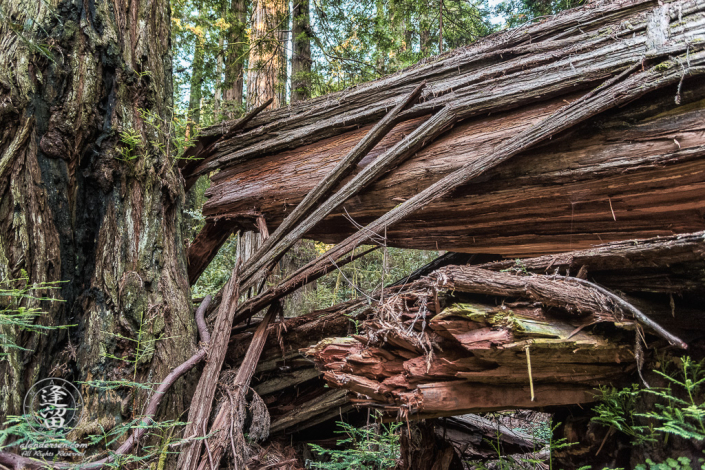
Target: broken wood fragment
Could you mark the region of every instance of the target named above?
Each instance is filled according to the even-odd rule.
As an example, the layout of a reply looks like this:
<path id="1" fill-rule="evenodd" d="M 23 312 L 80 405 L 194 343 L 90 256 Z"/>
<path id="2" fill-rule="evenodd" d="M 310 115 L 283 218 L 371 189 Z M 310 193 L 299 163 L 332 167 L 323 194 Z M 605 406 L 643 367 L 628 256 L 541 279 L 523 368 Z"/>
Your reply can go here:
<path id="1" fill-rule="evenodd" d="M 426 82 L 422 82 L 408 96 L 403 99 L 378 123 L 361 139 L 358 143 L 335 167 L 332 171 L 315 186 L 277 228 L 273 234 L 266 240 L 252 259 L 252 263 L 247 263 L 243 269 L 243 280 L 245 281 L 255 272 L 261 269 L 268 270 L 268 266 L 277 261 L 282 253 L 289 249 L 298 240 L 293 237 L 287 237 L 288 241 L 280 247 L 276 246 L 300 220 L 310 212 L 314 206 L 321 203 L 324 197 L 349 174 L 353 171 L 355 167 L 395 125 L 398 114 L 405 108 L 416 100 L 424 87 Z M 312 222 L 313 226 L 331 212 L 323 212 Z M 274 256 L 269 256 L 269 250 L 274 251 Z M 298 231 L 302 235 L 306 232 Z"/>
<path id="2" fill-rule="evenodd" d="M 232 403 L 225 403 L 220 409 L 210 428 L 209 433 L 214 435 L 213 439 L 206 437 L 207 454 L 202 456 L 198 469 L 205 470 L 213 466 L 218 467 L 226 449 L 229 439 L 234 447 L 233 449 L 236 468 L 245 468 L 244 454 L 245 440 L 243 427 L 246 413 L 246 396 L 249 389 L 250 383 L 266 341 L 268 333 L 268 327 L 281 311 L 281 305 L 275 301 L 271 306 L 264 318 L 258 326 L 244 359 L 239 368 L 232 386 Z"/>
<path id="3" fill-rule="evenodd" d="M 217 382 L 227 349 L 228 342 L 239 295 L 238 275 L 239 267 L 239 261 L 233 270 L 230 280 L 226 283 L 211 338 L 211 342 L 208 352 L 209 358 L 199 380 L 199 384 L 194 395 L 188 417 L 189 424 L 185 427 L 184 436 L 188 438 L 204 435 L 207 427 L 216 390 Z M 191 439 L 184 445 L 179 457 L 178 468 L 184 470 L 196 470 L 200 458 L 203 440 L 199 439 Z"/>

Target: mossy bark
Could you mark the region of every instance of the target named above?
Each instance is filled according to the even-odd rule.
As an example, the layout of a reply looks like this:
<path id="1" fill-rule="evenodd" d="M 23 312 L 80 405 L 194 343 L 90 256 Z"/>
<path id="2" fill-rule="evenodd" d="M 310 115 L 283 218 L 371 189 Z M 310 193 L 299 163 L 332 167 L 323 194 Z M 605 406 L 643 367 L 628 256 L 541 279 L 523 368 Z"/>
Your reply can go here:
<path id="1" fill-rule="evenodd" d="M 4 379 L 0 393 L 0 417 L 20 414 L 24 393 L 36 380 L 51 376 L 77 381 L 118 380 L 157 383 L 195 351 L 196 328 L 192 316 L 181 227 L 182 186 L 165 131 L 169 125 L 172 94 L 169 2 L 165 0 L 118 0 L 111 2 L 68 0 L 5 0 L 0 25 L 0 261 L 0 278 L 16 279 L 26 272 L 30 283 L 63 281 L 53 295 L 62 301 L 40 303 L 46 313 L 38 321 L 47 325 L 76 325 L 66 330 L 52 330 L 42 336 L 11 332 L 23 350 L 12 350 L 8 360 L 0 362 L 0 374 Z M 81 386 L 86 409 L 76 435 L 98 432 L 138 416 L 145 397 L 134 397 L 129 386 L 103 393 L 85 384 Z M 190 393 L 178 382 L 162 406 L 164 415 L 175 419 L 185 409 Z M 138 144 L 127 154 L 123 133 L 129 133 Z M 145 111 L 162 123 L 160 132 L 148 122 Z"/>

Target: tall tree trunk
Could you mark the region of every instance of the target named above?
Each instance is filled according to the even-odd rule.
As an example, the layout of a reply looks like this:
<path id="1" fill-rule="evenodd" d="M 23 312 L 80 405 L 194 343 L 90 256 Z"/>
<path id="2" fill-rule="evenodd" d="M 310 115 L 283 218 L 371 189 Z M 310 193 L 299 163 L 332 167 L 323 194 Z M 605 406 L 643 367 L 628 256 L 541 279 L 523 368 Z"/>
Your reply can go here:
<path id="1" fill-rule="evenodd" d="M 439 54 L 443 54 L 443 11 L 444 7 L 443 0 L 439 0 L 439 36 L 438 34 L 439 40 L 438 38 L 439 44 Z"/>
<path id="2" fill-rule="evenodd" d="M 284 51 L 285 45 L 283 31 L 288 28 L 286 2 L 282 0 L 257 0 L 254 6 L 250 45 L 251 45 L 248 65 L 247 100 L 248 109 L 256 107 L 270 99 L 275 98 L 270 108 L 277 108 L 284 104 L 281 91 L 287 82 L 282 80 L 282 71 L 286 67 L 284 59 L 286 56 Z"/>
<path id="3" fill-rule="evenodd" d="M 283 6 L 284 10 L 283 15 L 278 27 L 277 31 L 280 59 L 278 73 L 276 88 L 275 92 L 277 96 L 278 106 L 286 106 L 288 95 L 287 91 L 288 81 L 288 52 L 291 48 L 291 24 L 290 9 L 291 5 L 290 0 L 283 0 Z"/>
<path id="4" fill-rule="evenodd" d="M 189 120 L 196 124 L 200 124 L 200 110 L 202 94 L 202 88 L 205 54 L 205 48 L 204 39 L 196 35 L 194 53 L 192 64 L 192 73 L 190 83 L 189 106 L 189 110 L 188 114 Z"/>
<path id="5" fill-rule="evenodd" d="M 419 43 L 421 55 L 423 57 L 427 57 L 431 55 L 431 21 L 429 5 L 427 3 L 420 13 L 419 24 Z"/>
<path id="6" fill-rule="evenodd" d="M 225 31 L 219 31 L 218 49 L 216 61 L 215 93 L 214 94 L 214 117 L 217 121 L 219 117 L 222 99 L 223 99 L 223 85 L 222 78 L 224 66 L 224 59 Z M 227 1 L 222 0 L 221 5 L 221 10 L 222 18 L 227 18 Z"/>
<path id="7" fill-rule="evenodd" d="M 310 21 L 309 0 L 294 0 L 293 9 L 293 37 L 292 74 L 291 97 L 291 103 L 307 99 L 311 97 L 311 71 L 312 67 L 310 34 L 311 30 Z"/>
<path id="8" fill-rule="evenodd" d="M 107 2 L 4 0 L 0 33 L 0 188 L 0 275 L 4 280 L 26 276 L 28 284 L 62 281 L 59 288 L 48 293 L 62 302 L 30 301 L 25 306 L 42 308 L 46 313 L 35 322 L 46 326 L 73 325 L 63 330 L 52 329 L 41 335 L 4 326 L 1 333 L 24 349 L 5 349 L 8 355 L 0 359 L 0 423 L 9 415 L 21 415 L 23 395 L 34 382 L 47 377 L 60 377 L 78 383 L 86 406 L 75 437 L 104 432 L 139 415 L 146 395 L 126 386 L 101 391 L 84 382 L 101 380 L 157 383 L 195 351 L 196 327 L 192 316 L 181 225 L 182 186 L 164 133 L 171 121 L 172 86 L 169 3 L 165 0 L 117 0 Z M 182 380 L 163 401 L 161 416 L 178 418 L 188 404 L 189 391 Z"/>
<path id="9" fill-rule="evenodd" d="M 383 0 L 376 0 L 375 4 L 376 10 L 375 29 L 376 49 L 375 56 L 375 61 L 378 74 L 384 74 L 385 61 L 387 50 L 387 46 L 385 38 L 386 17 L 385 14 L 384 4 Z"/>
<path id="10" fill-rule="evenodd" d="M 245 47 L 247 42 L 246 33 L 247 17 L 247 7 L 246 0 L 232 0 L 228 19 L 230 26 L 228 33 L 228 42 L 227 46 L 225 80 L 224 85 L 225 89 L 224 98 L 227 103 L 229 113 L 231 118 L 238 114 L 243 104 L 244 70 L 244 64 L 246 51 Z"/>

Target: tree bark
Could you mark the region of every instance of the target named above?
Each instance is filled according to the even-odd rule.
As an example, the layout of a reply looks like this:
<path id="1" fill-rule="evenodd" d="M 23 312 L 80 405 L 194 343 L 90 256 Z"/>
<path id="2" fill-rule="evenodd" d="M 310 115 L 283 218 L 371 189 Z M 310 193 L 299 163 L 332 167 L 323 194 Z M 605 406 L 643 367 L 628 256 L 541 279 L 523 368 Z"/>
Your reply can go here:
<path id="1" fill-rule="evenodd" d="M 283 37 L 283 30 L 288 28 L 286 5 L 285 0 L 257 0 L 253 8 L 253 22 L 250 40 L 250 52 L 248 65 L 247 98 L 247 105 L 248 109 L 254 108 L 274 97 L 272 108 L 278 108 L 284 104 L 281 91 L 285 84 L 282 80 L 282 68 L 287 66 L 282 59 L 285 57 Z"/>
<path id="2" fill-rule="evenodd" d="M 222 82 L 225 61 L 224 57 L 225 33 L 222 31 L 218 31 L 218 47 L 216 61 L 215 94 L 214 92 L 214 112 L 215 120 L 219 122 L 219 118 L 223 97 L 223 80 Z M 227 17 L 227 1 L 222 0 L 221 5 L 221 11 L 223 19 Z"/>
<path id="3" fill-rule="evenodd" d="M 312 66 L 310 33 L 311 29 L 310 21 L 309 0 L 293 0 L 293 27 L 292 42 L 293 46 L 292 69 L 291 102 L 295 102 L 305 100 L 311 97 L 311 75 Z"/>
<path id="4" fill-rule="evenodd" d="M 60 288 L 49 293 L 63 302 L 30 302 L 25 306 L 42 308 L 46 313 L 36 321 L 46 326 L 75 325 L 67 330 L 51 330 L 40 336 L 13 329 L 2 331 L 27 350 L 9 350 L 9 360 L 0 363 L 4 391 L 0 396 L 0 423 L 9 415 L 22 415 L 21 403 L 27 388 L 40 379 L 52 376 L 74 381 L 121 380 L 151 383 L 162 381 L 174 366 L 184 362 L 195 352 L 196 328 L 192 314 L 181 228 L 182 187 L 167 139 L 149 120 L 168 130 L 172 97 L 169 3 L 165 1 L 63 2 L 57 8 L 46 2 L 11 0 L 3 2 L 4 21 L 0 23 L 0 104 L 0 119 L 3 125 L 0 147 L 0 273 L 4 279 L 17 279 L 26 274 L 28 284 L 61 281 Z M 86 409 L 73 438 L 104 432 L 139 416 L 148 395 L 126 386 L 104 392 L 85 384 L 80 386 Z M 158 417 L 178 418 L 188 404 L 191 388 L 180 381 L 165 398 Z M 137 144 L 131 149 L 125 142 L 127 133 Z"/>
<path id="5" fill-rule="evenodd" d="M 195 36 L 195 41 L 194 52 L 192 64 L 192 73 L 190 83 L 189 106 L 188 119 L 197 125 L 200 123 L 200 112 L 202 93 L 202 86 L 204 69 L 205 51 L 205 40 L 199 36 Z M 189 128 L 193 133 L 193 126 L 190 124 Z"/>
<path id="6" fill-rule="evenodd" d="M 231 0 L 230 13 L 228 19 L 230 26 L 228 33 L 228 47 L 226 57 L 226 66 L 224 86 L 225 88 L 224 98 L 229 107 L 228 113 L 232 119 L 239 111 L 242 107 L 243 103 L 244 71 L 244 65 L 246 53 L 247 37 L 246 39 L 247 13 L 247 5 L 246 0 Z"/>
<path id="7" fill-rule="evenodd" d="M 457 457 L 452 445 L 439 437 L 436 428 L 437 424 L 436 420 L 423 420 L 402 428 L 400 439 L 400 450 L 401 458 L 395 470 L 449 470 L 453 461 Z M 454 468 L 463 468 L 462 464 Z"/>

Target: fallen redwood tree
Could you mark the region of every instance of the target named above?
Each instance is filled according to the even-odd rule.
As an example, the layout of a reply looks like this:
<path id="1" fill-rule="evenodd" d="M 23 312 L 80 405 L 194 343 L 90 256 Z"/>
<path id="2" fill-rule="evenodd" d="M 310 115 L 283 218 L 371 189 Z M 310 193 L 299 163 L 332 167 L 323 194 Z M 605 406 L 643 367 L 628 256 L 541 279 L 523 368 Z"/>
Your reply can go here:
<path id="1" fill-rule="evenodd" d="M 367 154 L 359 154 L 347 171 L 356 178 L 364 173 L 354 191 L 331 206 L 323 219 L 306 228 L 306 236 L 330 243 L 340 241 L 360 228 L 346 218 L 366 225 L 473 160 L 481 160 L 488 149 L 498 149 L 517 135 L 543 123 L 545 119 L 608 79 L 630 69 L 645 71 L 658 56 L 684 50 L 688 53 L 672 62 L 684 64 L 679 79 L 639 100 L 639 96 L 605 107 L 602 114 L 557 130 L 539 146 L 521 148 L 516 157 L 450 189 L 419 212 L 387 227 L 387 244 L 393 246 L 502 254 L 512 256 L 566 251 L 606 241 L 695 231 L 705 228 L 696 211 L 702 209 L 703 100 L 705 89 L 701 80 L 687 78 L 695 69 L 697 42 L 692 39 L 703 35 L 701 1 L 654 8 L 653 2 L 616 2 L 574 10 L 530 27 L 498 34 L 395 75 L 336 94 L 281 110 L 265 111 L 235 134 L 228 133 L 230 122 L 206 130 L 193 154 L 199 160 L 182 169 L 187 180 L 216 169 L 203 211 L 208 220 L 203 234 L 192 247 L 193 279 L 227 234 L 237 228 L 252 228 L 255 216 L 264 215 L 271 231 L 276 229 L 303 198 L 376 129 L 376 122 L 425 83 L 418 100 L 393 117 L 396 124 Z M 333 187 L 339 190 L 353 183 L 350 179 Z"/>
<path id="2" fill-rule="evenodd" d="M 622 297 L 646 312 L 652 320 L 691 343 L 704 334 L 697 301 L 705 289 L 697 280 L 705 268 L 705 232 L 673 236 L 611 243 L 585 250 L 515 261 L 496 261 L 473 266 L 443 264 L 473 262 L 473 257 L 449 254 L 384 291 L 385 304 L 378 305 L 363 297 L 272 325 L 252 381 L 252 390 L 261 396 L 271 418 L 269 442 L 310 443 L 311 435 L 330 433 L 341 418 L 364 425 L 368 407 L 387 411 L 396 420 L 402 400 L 418 405 L 420 398 L 435 402 L 406 416 L 410 419 L 451 416 L 465 412 L 512 408 L 540 408 L 594 401 L 598 386 L 636 381 L 635 320 L 611 299 L 594 292 L 582 297 L 564 276 L 579 276 L 621 293 Z M 465 449 L 465 458 L 488 458 L 494 455 L 487 430 L 475 422 L 472 429 L 443 421 L 431 426 L 444 437 L 436 443 L 450 442 L 456 450 Z M 232 375 L 242 362 L 259 322 L 255 319 L 250 326 L 236 328 L 230 340 L 223 376 Z M 558 285 L 563 290 L 537 290 L 542 297 L 554 294 L 557 301 L 520 298 L 536 290 L 516 289 L 534 278 Z M 532 442 L 503 432 L 500 443 L 507 453 L 520 452 Z M 401 322 L 390 321 L 390 307 L 402 303 Z M 529 347 L 535 401 L 531 401 L 531 385 L 525 345 Z M 668 345 L 651 330 L 649 345 Z M 301 353 L 311 354 L 318 362 L 319 369 Z M 324 388 L 325 379 L 337 388 Z M 420 333 L 426 308 L 425 331 Z"/>
<path id="3" fill-rule="evenodd" d="M 318 441 L 310 436 L 330 436 L 335 427 L 334 422 L 343 419 L 361 426 L 369 423 L 369 413 L 363 408 L 354 406 L 346 390 L 326 389 L 323 374 L 300 352 L 330 337 L 354 334 L 356 323 L 365 319 L 372 311 L 366 298 L 359 298 L 325 309 L 316 311 L 269 326 L 269 332 L 263 354 L 252 379 L 252 391 L 261 397 L 270 417 L 269 435 L 263 446 L 269 443 L 279 443 L 302 448 L 312 441 L 334 446 L 337 440 L 329 438 Z M 454 446 L 457 454 L 466 459 L 488 459 L 497 455 L 493 445 L 500 443 L 506 454 L 524 453 L 541 450 L 547 442 L 476 415 L 465 415 L 435 424 L 436 439 Z M 239 369 L 259 322 L 255 321 L 251 326 L 232 335 L 221 382 L 225 382 Z M 227 398 L 224 393 L 223 402 L 227 405 Z"/>
<path id="4" fill-rule="evenodd" d="M 387 239 L 387 229 L 401 223 L 470 182 L 519 155 L 606 112 L 677 85 L 676 102 L 682 102 L 681 89 L 687 76 L 704 73 L 705 54 L 699 41 L 690 40 L 701 32 L 698 18 L 705 6 L 698 2 L 644 8 L 632 19 L 638 27 L 621 21 L 634 4 L 616 3 L 607 5 L 588 21 L 595 31 L 580 22 L 586 19 L 573 11 L 576 28 L 561 32 L 581 31 L 571 38 L 552 38 L 545 44 L 548 57 L 499 65 L 498 69 L 480 67 L 479 76 L 465 77 L 453 86 L 463 88 L 459 95 L 448 88 L 440 102 L 412 105 L 415 95 L 424 84 L 419 83 L 384 109 L 385 116 L 324 178 L 248 260 L 234 270 L 218 308 L 210 354 L 189 414 L 188 435 L 205 436 L 216 388 L 215 379 L 221 370 L 231 329 L 337 265 L 359 245 L 370 240 Z M 483 148 L 477 155 L 363 227 L 357 224 L 354 233 L 283 281 L 242 302 L 239 294 L 256 288 L 293 244 L 312 230 L 338 208 L 388 172 L 463 121 L 486 113 L 526 105 L 545 96 L 567 96 L 566 86 L 571 84 L 578 90 L 583 86 L 593 88 L 509 137 L 498 142 L 493 148 Z M 685 347 L 685 342 L 657 325 L 633 305 L 610 292 L 581 279 L 565 278 L 542 281 L 532 280 L 493 295 L 534 297 L 551 307 L 566 307 L 570 313 L 591 313 L 593 322 L 623 323 L 619 317 L 628 313 L 676 346 Z M 208 157 L 193 168 L 190 164 L 182 168 L 188 179 L 218 169 L 222 178 L 231 173 L 227 166 L 245 161 L 244 155 L 254 156 L 301 145 L 308 133 L 299 128 L 288 134 L 285 129 L 264 125 L 256 130 L 241 152 L 228 143 L 237 136 L 235 147 L 246 144 L 247 125 L 235 133 L 224 129 L 222 139 L 209 143 L 202 141 L 194 151 L 194 157 Z M 382 123 L 432 114 L 404 138 L 378 156 L 329 195 L 329 190 L 362 159 L 365 152 L 379 136 L 377 131 L 388 127 Z M 188 470 L 206 466 L 212 455 L 202 452 L 200 440 L 193 440 L 179 457 L 179 467 Z M 402 414 L 418 410 L 411 397 L 418 392 L 397 384 L 398 397 L 386 403 Z M 586 401 L 584 385 L 547 384 L 549 390 L 560 389 L 562 404 Z M 609 362 L 594 374 L 581 368 L 586 384 L 619 374 Z M 431 415 L 464 408 L 430 401 L 423 411 Z M 493 73 L 492 82 L 501 90 L 489 96 L 475 86 Z M 585 47 L 589 51 L 581 60 L 598 62 L 579 72 L 573 64 Z M 630 37 L 603 46 L 604 42 L 624 26 L 629 30 Z M 255 214 L 256 225 L 264 236 L 271 224 L 263 214 Z M 590 323 L 582 323 L 569 336 L 555 336 L 569 344 L 572 336 L 593 334 L 580 331 Z M 578 44 L 563 60 L 556 60 L 555 50 Z M 259 357 L 262 341 L 252 342 L 247 357 Z M 374 383 L 364 391 L 372 398 L 382 400 Z M 216 433 L 224 432 L 223 421 L 216 418 L 210 428 Z M 483 322 L 492 325 L 499 312 L 488 312 Z M 195 244 L 193 252 L 211 253 L 215 250 Z M 566 290 L 578 294 L 572 302 L 559 294 Z M 213 460 L 217 466 L 224 442 L 219 440 L 218 454 Z M 276 129 L 276 138 L 268 143 L 262 141 Z M 310 117 L 295 116 L 290 122 L 303 122 Z M 468 284 L 473 284 L 483 273 L 477 271 Z M 333 124 L 315 138 L 337 129 Z M 508 336 L 519 334 L 508 325 Z M 509 54 L 500 49 L 489 56 Z M 526 87 L 532 76 L 540 81 Z M 599 344 L 599 337 L 584 340 Z M 338 122 L 352 117 L 346 112 Z M 423 351 L 430 359 L 430 346 Z M 670 27 L 671 18 L 680 20 Z M 621 10 L 615 17 L 607 13 Z M 435 309 L 436 316 L 441 314 L 440 306 Z M 447 381 L 453 386 L 463 381 Z M 536 60 L 543 65 L 530 67 Z M 565 324 L 574 327 L 572 318 Z M 192 272 L 191 281 L 199 276 Z M 458 372 L 480 372 L 466 369 Z"/>

